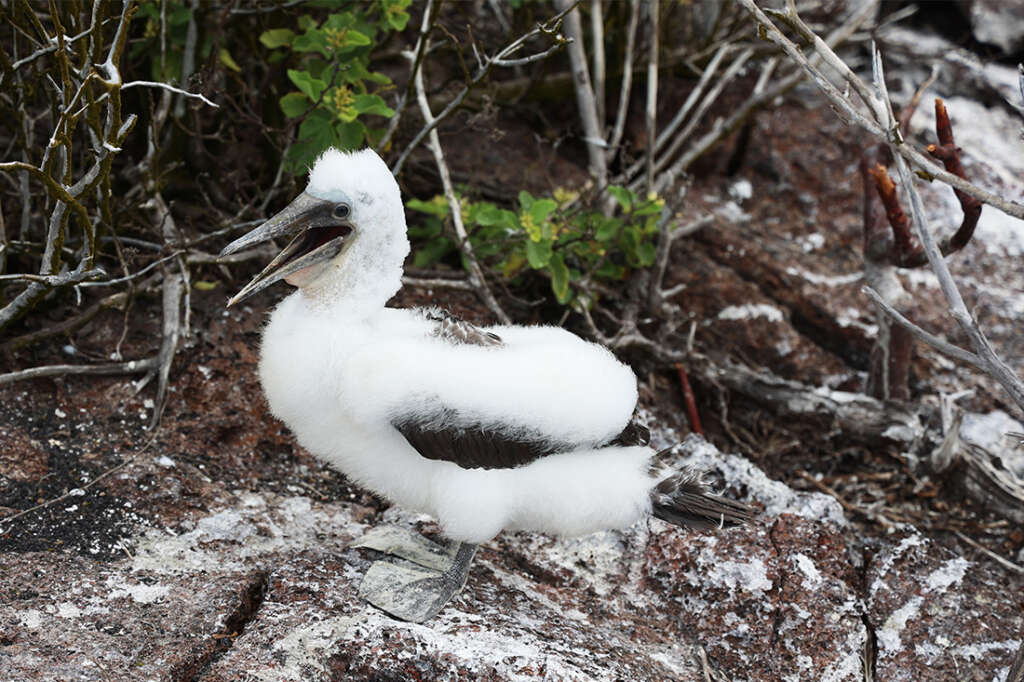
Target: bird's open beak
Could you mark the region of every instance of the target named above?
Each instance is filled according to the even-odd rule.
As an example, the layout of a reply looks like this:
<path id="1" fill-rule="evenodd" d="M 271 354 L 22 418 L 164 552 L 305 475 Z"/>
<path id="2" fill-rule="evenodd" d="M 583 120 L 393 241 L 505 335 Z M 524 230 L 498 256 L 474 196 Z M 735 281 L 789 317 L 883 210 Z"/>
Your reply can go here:
<path id="1" fill-rule="evenodd" d="M 353 232 L 353 226 L 348 219 L 351 213 L 351 203 L 346 200 L 338 201 L 329 201 L 316 198 L 306 193 L 302 193 L 284 209 L 250 232 L 226 246 L 219 255 L 218 260 L 247 248 L 278 237 L 295 235 L 292 241 L 272 260 L 270 264 L 228 302 L 229 307 L 295 272 L 334 259 L 341 251 L 347 238 Z"/>

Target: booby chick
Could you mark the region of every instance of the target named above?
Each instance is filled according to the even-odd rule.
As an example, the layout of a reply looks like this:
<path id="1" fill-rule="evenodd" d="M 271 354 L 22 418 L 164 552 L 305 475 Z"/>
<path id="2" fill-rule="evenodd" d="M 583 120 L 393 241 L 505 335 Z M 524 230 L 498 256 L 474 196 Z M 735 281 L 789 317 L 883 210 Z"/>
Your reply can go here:
<path id="1" fill-rule="evenodd" d="M 258 372 L 272 412 L 292 429 L 301 445 L 358 484 L 407 509 L 436 517 L 446 536 L 457 543 L 453 559 L 430 570 L 383 561 L 371 566 L 360 591 L 370 602 L 399 618 L 420 622 L 434 616 L 464 584 L 475 547 L 503 530 L 532 530 L 567 536 L 627 527 L 650 514 L 681 526 L 705 528 L 742 523 L 751 513 L 745 505 L 706 493 L 692 473 L 661 469 L 645 428 L 631 422 L 637 400 L 636 375 L 604 348 L 557 327 L 509 325 L 479 328 L 438 310 L 385 308 L 387 301 L 400 289 L 403 263 L 410 249 L 399 187 L 384 161 L 371 149 L 347 154 L 333 149 L 323 153 L 311 171 L 308 186 L 287 208 L 222 250 L 222 257 L 275 237 L 295 236 L 266 268 L 229 301 L 229 306 L 282 279 L 298 288 L 273 311 L 263 336 Z M 394 555 L 412 557 L 416 553 L 392 547 Z"/>

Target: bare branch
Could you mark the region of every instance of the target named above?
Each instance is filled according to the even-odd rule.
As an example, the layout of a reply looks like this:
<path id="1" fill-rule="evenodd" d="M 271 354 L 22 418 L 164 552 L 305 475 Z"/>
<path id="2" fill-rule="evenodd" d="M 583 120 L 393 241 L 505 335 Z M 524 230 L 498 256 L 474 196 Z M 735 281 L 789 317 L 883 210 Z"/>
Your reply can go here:
<path id="1" fill-rule="evenodd" d="M 442 288 L 455 289 L 469 291 L 475 291 L 474 286 L 469 282 L 463 279 L 425 278 L 406 276 L 402 276 L 402 285 L 428 289 L 437 288 Z"/>
<path id="2" fill-rule="evenodd" d="M 646 168 L 646 185 L 648 192 L 652 192 L 654 188 L 655 156 L 656 125 L 658 73 L 659 26 L 660 6 L 659 0 L 649 0 L 648 7 L 651 34 L 647 73 L 646 117 L 645 115 L 648 150 Z"/>
<path id="3" fill-rule="evenodd" d="M 912 222 L 932 269 L 939 281 L 940 288 L 950 306 L 950 313 L 970 340 L 975 352 L 986 366 L 986 372 L 1003 386 L 1020 409 L 1024 412 L 1024 384 L 1016 375 L 997 355 L 969 312 L 953 279 L 943 256 L 930 230 L 922 201 L 914 183 L 910 169 L 903 157 L 896 152 L 907 145 L 892 139 L 888 144 L 894 153 L 895 161 L 901 181 L 910 199 Z M 887 126 L 894 126 L 896 121 L 885 83 L 880 52 L 873 48 L 873 70 L 875 74 L 874 85 L 885 108 Z"/>
<path id="4" fill-rule="evenodd" d="M 958 531 L 953 531 L 956 536 L 969 545 L 980 551 L 987 556 L 992 559 L 1005 568 L 1017 573 L 1024 575 L 1024 568 L 1012 562 L 990 550 L 984 546 Z M 1009 677 L 1005 678 L 1009 682 L 1015 678 Z M 1024 647 L 1024 642 L 1021 646 Z"/>
<path id="5" fill-rule="evenodd" d="M 46 328 L 21 335 L 0 344 L 0 351 L 10 351 L 30 345 L 51 337 L 63 334 L 69 334 L 86 324 L 100 312 L 105 309 L 123 306 L 129 297 L 127 292 L 122 291 L 105 297 L 77 315 Z"/>
<path id="6" fill-rule="evenodd" d="M 162 89 L 188 97 L 198 99 L 209 106 L 219 109 L 219 105 L 210 100 L 203 95 L 198 93 L 192 93 L 170 85 L 166 83 L 150 81 L 132 81 L 121 86 L 121 90 L 125 90 L 134 87 L 146 87 Z"/>
<path id="7" fill-rule="evenodd" d="M 495 59 L 492 65 L 503 67 L 514 67 L 521 66 L 540 61 L 555 53 L 563 49 L 564 45 L 560 44 L 555 44 L 543 51 L 529 56 L 516 59 Z"/>
<path id="8" fill-rule="evenodd" d="M 445 160 L 436 127 L 431 127 L 429 133 L 429 145 L 442 180 L 445 196 L 448 202 L 457 239 L 457 244 L 469 266 L 470 282 L 476 292 L 496 317 L 504 324 L 510 324 L 511 320 L 494 297 L 487 284 L 484 274 L 474 253 L 462 220 L 461 207 L 455 192 L 448 167 Z M 423 81 L 422 67 L 414 75 L 416 94 L 422 116 L 429 124 L 435 121 L 429 106 Z"/>
<path id="9" fill-rule="evenodd" d="M 607 145 L 599 121 L 597 104 L 588 71 L 586 55 L 584 50 L 583 35 L 577 2 L 569 0 L 556 0 L 555 5 L 561 12 L 566 12 L 564 29 L 567 36 L 571 41 L 568 47 L 577 106 L 584 133 L 584 140 L 588 152 L 589 170 L 598 187 L 604 187 L 607 182 L 607 163 L 605 152 Z"/>
<path id="10" fill-rule="evenodd" d="M 987 365 L 975 354 L 949 343 L 914 324 L 893 307 L 874 289 L 868 285 L 861 290 L 893 320 L 913 334 L 915 337 L 943 353 L 983 371 L 987 371 Z"/>
<path id="11" fill-rule="evenodd" d="M 399 175 L 412 151 L 418 147 L 427 136 L 462 104 L 469 92 L 487 77 L 495 66 L 503 65 L 514 66 L 516 60 L 507 60 L 510 56 L 518 51 L 531 38 L 537 35 L 544 34 L 555 39 L 556 45 L 542 54 L 546 57 L 564 46 L 568 42 L 556 32 L 567 11 L 561 11 L 543 24 L 538 24 L 532 29 L 507 45 L 493 57 L 486 59 L 471 79 L 438 115 L 430 118 L 403 151 L 391 169 L 394 175 Z M 414 83 L 416 73 L 422 71 L 422 63 L 420 68 L 411 75 Z M 423 21 L 427 22 L 429 18 L 426 14 Z"/>
<path id="12" fill-rule="evenodd" d="M 153 357 L 147 359 L 124 362 L 93 365 L 59 365 L 41 366 L 0 375 L 0 386 L 28 379 L 59 376 L 84 375 L 113 375 L 137 373 L 149 371 L 156 366 L 157 358 Z"/>
<path id="13" fill-rule="evenodd" d="M 158 383 L 155 405 L 149 428 L 152 432 L 159 424 L 166 402 L 170 370 L 176 352 L 181 325 L 180 321 L 184 276 L 179 273 L 171 273 L 164 278 L 163 291 L 163 321 L 161 346 L 153 370 L 157 373 Z"/>
<path id="14" fill-rule="evenodd" d="M 52 288 L 77 284 L 89 280 L 97 279 L 105 276 L 106 272 L 100 268 L 95 268 L 84 271 L 74 271 L 58 275 L 38 275 L 25 273 L 4 275 L 0 275 L 0 281 L 16 281 L 21 280 L 44 284 Z"/>
<path id="15" fill-rule="evenodd" d="M 390 121 L 384 136 L 376 147 L 377 152 L 386 149 L 397 129 L 405 108 L 414 93 L 414 74 L 419 71 L 428 42 L 428 38 L 440 7 L 440 3 L 433 0 L 427 0 L 427 4 L 424 10 L 424 17 L 411 58 L 410 77 L 405 90 L 400 97 Z"/>
<path id="16" fill-rule="evenodd" d="M 640 4 L 639 0 L 630 0 L 631 8 L 629 23 L 627 29 L 627 40 L 625 49 L 622 79 L 615 125 L 606 151 L 610 160 L 616 154 L 624 132 L 632 83 L 633 54 L 639 17 Z"/>
<path id="17" fill-rule="evenodd" d="M 697 84 L 673 118 L 657 137 L 655 144 L 647 150 L 649 156 L 652 149 L 656 155 L 674 134 L 699 98 L 715 73 L 721 60 L 730 50 L 729 45 L 724 45 L 714 55 L 711 60 L 706 66 Z M 623 177 L 629 178 L 635 176 L 645 161 L 642 159 L 631 165 Z"/>
<path id="18" fill-rule="evenodd" d="M 592 40 L 592 73 L 597 117 L 599 130 L 604 130 L 606 121 L 605 106 L 606 62 L 605 54 L 602 0 L 591 0 L 591 11 L 590 15 Z"/>
<path id="19" fill-rule="evenodd" d="M 838 108 L 846 122 L 856 124 L 880 141 L 889 142 L 891 129 L 884 128 L 882 124 L 866 116 L 856 109 L 850 100 L 814 66 L 808 60 L 796 45 L 786 37 L 763 11 L 751 0 L 736 0 L 753 15 L 764 29 L 766 36 L 777 44 L 811 76 L 826 97 Z M 928 174 L 1014 217 L 1024 219 L 1024 204 L 1008 200 L 973 184 L 947 171 L 912 146 L 905 144 L 898 144 L 893 147 L 893 152 L 918 166 Z M 836 65 L 838 70 L 858 93 L 867 92 L 867 87 L 820 38 L 811 33 L 815 51 L 831 65 Z M 870 8 L 874 11 L 875 2 L 864 4 L 862 11 Z M 869 102 L 875 102 L 871 112 L 876 113 L 877 100 L 869 98 Z"/>

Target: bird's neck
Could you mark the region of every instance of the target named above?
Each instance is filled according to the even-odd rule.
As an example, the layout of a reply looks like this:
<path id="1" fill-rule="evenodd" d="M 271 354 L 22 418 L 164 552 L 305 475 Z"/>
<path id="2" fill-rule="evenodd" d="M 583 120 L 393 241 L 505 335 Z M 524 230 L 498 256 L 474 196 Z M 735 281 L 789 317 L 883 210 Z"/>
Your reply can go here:
<path id="1" fill-rule="evenodd" d="M 401 265 L 390 277 L 367 279 L 356 276 L 350 271 L 341 270 L 300 289 L 301 294 L 307 306 L 312 310 L 328 314 L 349 317 L 368 317 L 384 308 L 386 303 L 401 288 Z"/>
<path id="2" fill-rule="evenodd" d="M 404 249 L 398 249 L 392 258 L 381 258 L 381 252 L 375 252 L 371 259 L 355 250 L 343 261 L 330 264 L 328 271 L 309 284 L 299 289 L 307 306 L 312 310 L 336 317 L 363 318 L 372 316 L 384 308 L 386 303 L 401 289 L 404 257 L 408 252 L 408 242 L 405 242 Z"/>

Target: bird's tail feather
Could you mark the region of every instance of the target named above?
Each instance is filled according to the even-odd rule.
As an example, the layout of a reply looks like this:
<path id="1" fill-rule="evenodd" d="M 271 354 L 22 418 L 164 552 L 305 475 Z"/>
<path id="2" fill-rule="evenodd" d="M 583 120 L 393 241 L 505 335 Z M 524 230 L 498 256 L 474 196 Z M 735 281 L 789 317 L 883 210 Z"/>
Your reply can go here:
<path id="1" fill-rule="evenodd" d="M 708 493 L 699 480 L 699 476 L 689 471 L 683 471 L 671 475 L 661 480 L 651 491 L 652 513 L 655 517 L 684 528 L 709 529 L 735 526 L 747 523 L 752 519 L 754 511 L 751 507 L 737 501 Z"/>

